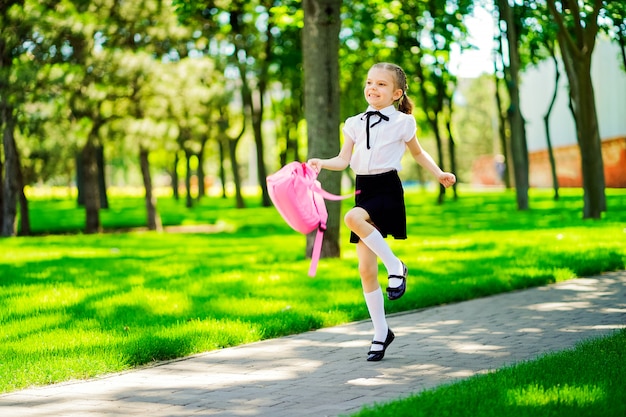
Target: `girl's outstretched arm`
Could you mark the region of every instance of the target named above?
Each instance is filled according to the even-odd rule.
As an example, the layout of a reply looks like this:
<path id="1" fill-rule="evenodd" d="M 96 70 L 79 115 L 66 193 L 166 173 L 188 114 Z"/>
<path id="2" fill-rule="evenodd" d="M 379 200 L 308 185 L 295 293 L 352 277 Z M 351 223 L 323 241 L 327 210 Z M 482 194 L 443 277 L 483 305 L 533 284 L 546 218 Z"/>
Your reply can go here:
<path id="1" fill-rule="evenodd" d="M 306 162 L 310 165 L 319 173 L 322 168 L 335 171 L 341 171 L 347 168 L 350 162 L 352 152 L 354 143 L 350 138 L 346 138 L 342 147 L 338 155 L 329 159 L 311 158 Z"/>
<path id="2" fill-rule="evenodd" d="M 449 187 L 456 182 L 456 178 L 454 174 L 442 171 L 438 165 L 434 161 L 428 152 L 423 149 L 415 136 L 406 144 L 413 157 L 417 163 L 431 172 L 437 179 L 440 183 L 446 187 Z"/>

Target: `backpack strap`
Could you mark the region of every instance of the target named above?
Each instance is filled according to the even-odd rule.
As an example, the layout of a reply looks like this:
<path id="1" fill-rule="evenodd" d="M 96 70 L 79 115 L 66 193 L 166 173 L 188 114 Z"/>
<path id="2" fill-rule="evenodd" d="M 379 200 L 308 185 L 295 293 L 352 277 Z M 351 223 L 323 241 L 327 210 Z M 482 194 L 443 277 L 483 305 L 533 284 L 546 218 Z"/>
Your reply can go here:
<path id="1" fill-rule="evenodd" d="M 318 180 L 311 185 L 311 190 L 321 195 L 324 199 L 328 200 L 337 201 L 343 200 L 349 198 L 353 196 L 353 194 L 345 195 L 336 195 L 329 192 L 323 189 L 320 184 Z"/>
<path id="2" fill-rule="evenodd" d="M 321 256 L 321 251 L 325 226 L 323 229 L 321 223 L 317 230 L 312 252 L 311 261 L 309 270 L 308 274 L 311 278 L 315 276 L 318 263 Z"/>
<path id="3" fill-rule="evenodd" d="M 316 233 L 311 257 L 311 261 L 308 274 L 311 278 L 315 276 L 317 268 L 321 255 L 321 251 L 324 234 L 327 228 L 325 223 L 320 223 Z M 336 201 L 344 200 L 353 196 L 353 194 L 345 195 L 335 195 L 323 189 L 319 181 L 316 180 L 311 183 L 310 187 L 311 191 L 318 194 L 327 200 Z M 307 169 L 312 170 L 312 169 L 307 163 L 303 163 L 303 168 L 305 173 Z"/>

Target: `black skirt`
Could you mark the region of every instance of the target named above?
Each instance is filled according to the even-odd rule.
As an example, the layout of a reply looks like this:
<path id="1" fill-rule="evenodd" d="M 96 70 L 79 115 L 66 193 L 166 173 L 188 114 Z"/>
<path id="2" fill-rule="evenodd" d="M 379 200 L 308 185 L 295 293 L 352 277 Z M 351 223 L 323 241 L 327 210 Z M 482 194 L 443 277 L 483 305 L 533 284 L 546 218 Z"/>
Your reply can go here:
<path id="1" fill-rule="evenodd" d="M 380 232 L 385 237 L 391 235 L 396 239 L 407 239 L 406 224 L 406 210 L 404 200 L 404 192 L 401 181 L 396 170 L 381 174 L 369 175 L 357 175 L 356 180 L 356 186 L 355 207 L 361 207 L 368 213 L 373 224 Z M 350 243 L 358 243 L 360 239 L 354 232 L 351 232 Z"/>

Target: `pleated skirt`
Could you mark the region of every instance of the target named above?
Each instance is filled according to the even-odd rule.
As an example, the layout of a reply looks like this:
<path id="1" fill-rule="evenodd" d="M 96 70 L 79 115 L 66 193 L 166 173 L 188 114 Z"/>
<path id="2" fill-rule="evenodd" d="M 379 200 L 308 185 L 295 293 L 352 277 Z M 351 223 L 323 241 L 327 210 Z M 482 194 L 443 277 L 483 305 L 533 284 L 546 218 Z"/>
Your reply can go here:
<path id="1" fill-rule="evenodd" d="M 368 213 L 373 224 L 385 238 L 390 235 L 397 239 L 407 239 L 406 224 L 406 211 L 404 199 L 404 192 L 401 181 L 396 170 L 381 174 L 369 175 L 357 175 L 356 180 L 356 184 L 355 207 L 361 207 Z M 353 232 L 351 232 L 350 243 L 358 243 L 359 237 Z"/>

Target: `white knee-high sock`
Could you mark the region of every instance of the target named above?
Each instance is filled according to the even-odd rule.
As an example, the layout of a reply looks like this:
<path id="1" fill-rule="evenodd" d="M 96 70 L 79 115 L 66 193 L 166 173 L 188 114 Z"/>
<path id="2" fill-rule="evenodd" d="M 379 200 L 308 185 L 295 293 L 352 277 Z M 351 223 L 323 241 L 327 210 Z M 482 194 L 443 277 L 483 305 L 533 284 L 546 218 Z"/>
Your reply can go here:
<path id="1" fill-rule="evenodd" d="M 383 293 L 380 287 L 378 289 L 368 293 L 364 293 L 366 303 L 374 329 L 374 336 L 373 340 L 384 342 L 386 340 L 388 329 L 388 325 L 385 314 Z M 372 350 L 382 349 L 382 345 L 372 345 Z"/>
<path id="2" fill-rule="evenodd" d="M 382 261 L 387 269 L 388 275 L 401 275 L 404 273 L 402 263 L 395 255 L 379 231 L 376 229 L 367 236 L 361 239 Z"/>

